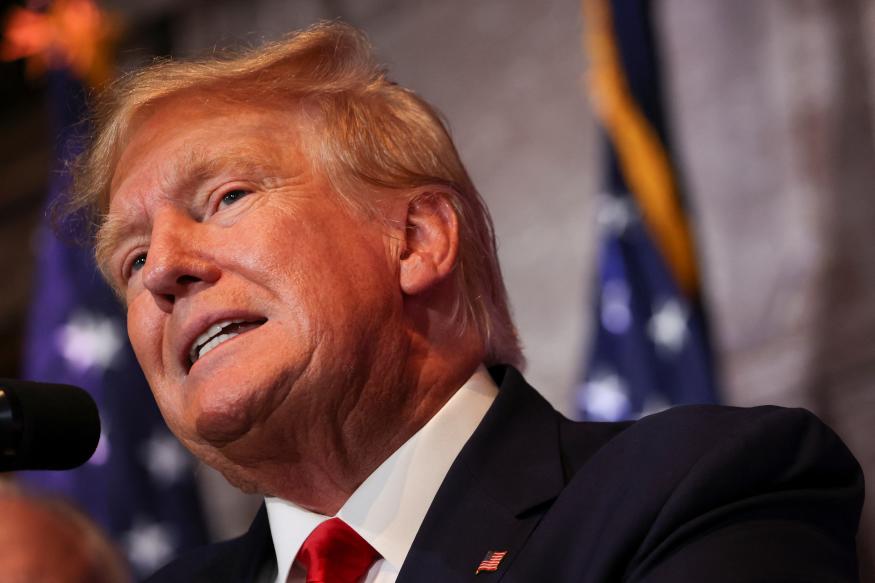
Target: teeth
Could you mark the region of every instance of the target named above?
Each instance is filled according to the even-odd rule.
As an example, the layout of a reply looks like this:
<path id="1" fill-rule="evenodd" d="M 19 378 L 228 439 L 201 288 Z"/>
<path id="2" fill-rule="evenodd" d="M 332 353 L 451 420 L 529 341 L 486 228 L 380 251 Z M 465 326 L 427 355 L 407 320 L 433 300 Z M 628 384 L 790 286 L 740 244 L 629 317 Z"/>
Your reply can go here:
<path id="1" fill-rule="evenodd" d="M 234 324 L 238 324 L 246 321 L 239 318 L 239 320 L 230 320 L 219 322 L 213 325 L 198 337 L 194 342 L 190 350 L 189 356 L 192 364 L 208 352 L 223 342 L 237 335 L 236 333 L 220 334 L 225 327 Z"/>
<path id="2" fill-rule="evenodd" d="M 230 333 L 226 334 L 221 334 L 217 336 L 208 342 L 201 348 L 199 353 L 198 358 L 202 357 L 210 351 L 225 341 L 238 335 L 237 333 Z"/>

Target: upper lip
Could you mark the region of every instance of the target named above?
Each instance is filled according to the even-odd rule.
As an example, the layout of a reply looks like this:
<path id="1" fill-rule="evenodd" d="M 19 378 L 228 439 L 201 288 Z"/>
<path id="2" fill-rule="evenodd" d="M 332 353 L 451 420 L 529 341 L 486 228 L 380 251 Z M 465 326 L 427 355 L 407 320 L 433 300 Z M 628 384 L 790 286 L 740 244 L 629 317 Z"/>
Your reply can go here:
<path id="1" fill-rule="evenodd" d="M 184 370 L 188 371 L 192 364 L 190 357 L 191 350 L 196 340 L 212 326 L 218 323 L 233 320 L 241 320 L 247 322 L 262 322 L 267 320 L 264 316 L 252 312 L 239 310 L 221 310 L 223 311 L 203 313 L 187 322 L 183 327 L 180 344 L 177 353 Z"/>

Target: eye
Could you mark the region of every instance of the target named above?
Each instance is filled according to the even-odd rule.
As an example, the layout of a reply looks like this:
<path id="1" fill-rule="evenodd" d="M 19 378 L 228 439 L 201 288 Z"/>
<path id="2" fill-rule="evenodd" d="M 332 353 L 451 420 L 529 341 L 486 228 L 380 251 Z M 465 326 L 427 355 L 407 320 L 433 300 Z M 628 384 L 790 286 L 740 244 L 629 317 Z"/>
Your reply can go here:
<path id="1" fill-rule="evenodd" d="M 133 274 L 143 268 L 146 262 L 147 256 L 146 252 L 136 255 L 130 263 L 125 271 L 125 277 L 126 279 L 130 278 Z"/>
<path id="2" fill-rule="evenodd" d="M 227 192 L 222 196 L 220 202 L 220 206 L 229 206 L 241 199 L 249 194 L 249 191 L 242 189 L 235 189 Z"/>

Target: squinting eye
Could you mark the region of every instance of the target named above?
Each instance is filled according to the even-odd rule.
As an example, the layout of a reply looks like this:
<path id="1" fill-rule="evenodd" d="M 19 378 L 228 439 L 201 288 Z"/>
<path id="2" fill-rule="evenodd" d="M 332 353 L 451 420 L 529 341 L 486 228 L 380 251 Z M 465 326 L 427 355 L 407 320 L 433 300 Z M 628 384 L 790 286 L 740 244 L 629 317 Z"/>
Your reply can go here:
<path id="1" fill-rule="evenodd" d="M 241 189 L 237 189 L 229 191 L 222 196 L 220 204 L 228 206 L 234 203 L 249 194 L 249 192 L 245 190 Z"/>
<path id="2" fill-rule="evenodd" d="M 144 253 L 135 257 L 130 266 L 130 272 L 132 273 L 140 270 L 145 264 L 147 257 L 148 256 Z"/>

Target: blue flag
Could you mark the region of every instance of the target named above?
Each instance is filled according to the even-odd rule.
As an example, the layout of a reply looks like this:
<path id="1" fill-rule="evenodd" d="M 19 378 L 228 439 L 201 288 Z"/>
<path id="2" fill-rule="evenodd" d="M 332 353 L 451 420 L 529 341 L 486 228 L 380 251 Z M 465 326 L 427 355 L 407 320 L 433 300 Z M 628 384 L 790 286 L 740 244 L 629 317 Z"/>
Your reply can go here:
<path id="1" fill-rule="evenodd" d="M 19 475 L 31 488 L 66 496 L 101 525 L 118 544 L 139 579 L 145 577 L 174 557 L 181 550 L 208 542 L 193 475 L 194 460 L 167 429 L 127 340 L 124 310 L 98 272 L 90 249 L 62 241 L 46 221 L 38 230 L 38 262 L 25 348 L 24 374 L 26 378 L 77 385 L 89 391 L 99 407 L 102 426 L 100 441 L 94 457 L 81 468 L 63 472 L 29 472 Z M 57 134 L 56 152 L 60 165 L 52 177 L 49 206 L 60 197 L 70 183 L 62 161 L 69 160 L 76 152 L 85 106 L 83 86 L 63 70 L 49 73 L 49 99 Z"/>
<path id="2" fill-rule="evenodd" d="M 716 390 L 707 333 L 695 276 L 695 261 L 685 213 L 669 151 L 661 99 L 659 70 L 653 35 L 649 0 L 587 0 L 584 18 L 588 20 L 596 109 L 602 123 L 605 157 L 602 198 L 599 213 L 600 239 L 595 300 L 595 331 L 585 377 L 576 397 L 582 417 L 593 420 L 614 420 L 635 418 L 676 404 L 716 402 Z"/>

